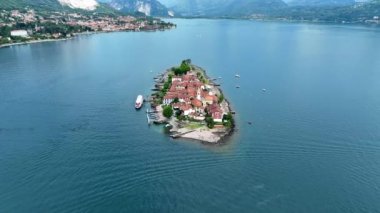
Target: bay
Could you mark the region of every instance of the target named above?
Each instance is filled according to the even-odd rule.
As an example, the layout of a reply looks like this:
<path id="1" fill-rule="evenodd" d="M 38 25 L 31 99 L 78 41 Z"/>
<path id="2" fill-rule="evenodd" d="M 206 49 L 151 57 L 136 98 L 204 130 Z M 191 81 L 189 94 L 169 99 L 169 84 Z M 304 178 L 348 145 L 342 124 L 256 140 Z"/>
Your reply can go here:
<path id="1" fill-rule="evenodd" d="M 380 212 L 380 67 L 380 30 L 376 28 L 342 25 L 322 25 L 231 20 L 173 19 L 178 28 L 162 32 L 124 32 L 81 36 L 71 40 L 10 47 L 0 50 L 0 212 Z M 185 140 L 173 140 L 163 133 L 161 127 L 148 126 L 144 111 L 134 110 L 134 102 L 138 94 L 148 95 L 153 85 L 153 76 L 187 58 L 191 58 L 193 63 L 205 68 L 210 76 L 221 77 L 222 89 L 236 111 L 237 131 L 222 145 L 212 146 Z M 238 73 L 241 79 L 233 78 Z"/>

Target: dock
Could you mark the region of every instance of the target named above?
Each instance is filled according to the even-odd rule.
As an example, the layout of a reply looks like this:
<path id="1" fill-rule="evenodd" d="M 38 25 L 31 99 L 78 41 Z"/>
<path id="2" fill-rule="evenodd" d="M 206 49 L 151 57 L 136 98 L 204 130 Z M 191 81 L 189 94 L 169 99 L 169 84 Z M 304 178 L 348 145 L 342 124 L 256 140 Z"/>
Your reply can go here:
<path id="1" fill-rule="evenodd" d="M 156 116 L 157 111 L 156 110 L 152 111 L 149 109 L 148 108 L 146 112 L 147 120 L 147 121 L 149 125 L 156 122 L 157 120 L 157 114 Z"/>
<path id="2" fill-rule="evenodd" d="M 149 115 L 149 111 L 147 108 L 147 112 L 146 112 L 148 124 L 149 126 L 151 123 L 151 121 Z"/>

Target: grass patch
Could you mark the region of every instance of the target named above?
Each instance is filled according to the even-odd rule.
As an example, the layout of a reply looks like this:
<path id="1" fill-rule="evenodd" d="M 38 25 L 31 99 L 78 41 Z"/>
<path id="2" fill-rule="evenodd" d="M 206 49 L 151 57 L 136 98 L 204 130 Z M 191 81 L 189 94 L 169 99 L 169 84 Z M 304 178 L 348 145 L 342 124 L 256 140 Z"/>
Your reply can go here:
<path id="1" fill-rule="evenodd" d="M 198 122 L 191 122 L 184 127 L 192 130 L 200 128 L 205 126 L 205 125 Z"/>

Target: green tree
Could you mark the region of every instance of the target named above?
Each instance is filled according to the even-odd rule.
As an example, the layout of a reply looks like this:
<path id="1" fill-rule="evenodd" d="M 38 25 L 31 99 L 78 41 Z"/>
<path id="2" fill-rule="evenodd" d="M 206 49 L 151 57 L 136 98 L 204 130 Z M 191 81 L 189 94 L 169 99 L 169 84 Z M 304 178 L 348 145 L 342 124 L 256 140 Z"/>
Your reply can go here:
<path id="1" fill-rule="evenodd" d="M 218 98 L 218 102 L 220 105 L 221 101 L 222 103 L 224 99 L 224 95 L 222 94 L 221 94 L 220 95 Z"/>
<path id="2" fill-rule="evenodd" d="M 205 119 L 207 126 L 207 127 L 211 129 L 214 128 L 215 124 L 215 123 L 212 117 L 211 116 L 207 116 Z"/>
<path id="3" fill-rule="evenodd" d="M 179 98 L 177 96 L 175 99 L 174 97 L 173 103 L 178 103 L 179 102 Z"/>
<path id="4" fill-rule="evenodd" d="M 234 125 L 234 120 L 232 115 L 229 111 L 229 113 L 223 116 L 223 125 L 227 127 L 233 127 Z"/>
<path id="5" fill-rule="evenodd" d="M 183 75 L 187 73 L 187 72 L 191 70 L 190 63 L 191 65 L 191 60 L 187 59 L 188 60 L 183 60 L 180 65 L 181 66 L 172 68 L 172 72 L 173 71 L 175 75 Z"/>
<path id="6" fill-rule="evenodd" d="M 164 90 L 168 90 L 170 86 L 170 83 L 169 82 L 165 82 L 163 88 Z"/>
<path id="7" fill-rule="evenodd" d="M 181 62 L 180 69 L 183 74 L 186 74 L 191 69 L 190 64 L 188 60 L 185 60 Z"/>
<path id="8" fill-rule="evenodd" d="M 0 28 L 0 36 L 5 37 L 10 37 L 10 32 L 12 29 L 11 27 L 7 26 L 3 26 L 1 27 Z"/>
<path id="9" fill-rule="evenodd" d="M 173 110 L 171 106 L 169 105 L 167 106 L 165 106 L 163 110 L 163 116 L 167 117 L 165 118 L 170 118 L 173 114 Z"/>

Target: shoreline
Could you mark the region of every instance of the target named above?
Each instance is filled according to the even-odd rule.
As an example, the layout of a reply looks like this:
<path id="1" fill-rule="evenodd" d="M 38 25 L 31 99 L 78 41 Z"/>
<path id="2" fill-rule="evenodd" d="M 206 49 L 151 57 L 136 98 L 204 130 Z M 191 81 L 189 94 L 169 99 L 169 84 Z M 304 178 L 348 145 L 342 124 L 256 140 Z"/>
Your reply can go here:
<path id="1" fill-rule="evenodd" d="M 23 42 L 12 43 L 4 44 L 0 45 L 0 48 L 5 48 L 14 46 L 18 46 L 32 44 L 48 42 L 64 41 L 69 40 L 74 38 L 77 36 L 74 36 L 69 38 L 53 39 L 48 39 L 38 40 L 34 40 Z"/>
<path id="2" fill-rule="evenodd" d="M 41 43 L 48 42 L 65 41 L 70 40 L 83 35 L 91 35 L 96 34 L 105 33 L 107 32 L 82 32 L 80 33 L 74 33 L 73 36 L 66 38 L 50 39 L 34 40 L 23 42 L 12 43 L 4 44 L 0 45 L 0 49 L 14 46 L 26 45 L 31 44 Z"/>
<path id="3" fill-rule="evenodd" d="M 232 135 L 236 126 L 233 124 L 230 126 L 225 126 L 224 120 L 215 123 L 215 127 L 209 128 L 204 120 L 194 120 L 194 118 L 189 120 L 180 120 L 174 116 L 169 119 L 165 118 L 161 115 L 162 111 L 162 103 L 157 105 L 155 102 L 156 100 L 154 96 L 156 94 L 153 92 L 150 99 L 151 106 L 155 111 L 159 119 L 152 123 L 157 125 L 164 124 L 166 128 L 170 128 L 169 132 L 169 136 L 175 139 L 179 138 L 183 139 L 192 140 L 207 144 L 221 144 L 226 142 L 226 138 Z M 206 70 L 200 67 L 193 64 L 190 64 L 191 69 L 188 73 L 194 74 L 200 72 L 206 81 L 205 85 L 209 85 L 211 87 L 210 91 L 219 97 L 220 96 L 224 97 L 224 93 L 220 87 L 220 85 L 215 82 L 217 79 L 213 79 L 207 75 Z M 154 87 L 160 89 L 167 80 L 169 75 L 172 71 L 172 68 L 170 68 L 154 77 L 155 81 Z M 235 114 L 232 110 L 230 102 L 225 98 L 221 102 L 216 103 L 223 111 L 223 116 L 229 114 Z M 209 105 L 207 104 L 205 107 Z"/>
<path id="4" fill-rule="evenodd" d="M 368 27 L 370 28 L 375 27 L 380 28 L 380 23 L 362 22 L 353 22 L 345 21 L 347 22 L 326 21 L 305 20 L 293 19 L 271 18 L 263 18 L 241 17 L 222 17 L 224 16 L 218 17 L 196 16 L 192 16 L 188 17 L 178 17 L 168 18 L 169 20 L 172 19 L 195 19 L 216 20 L 243 20 L 250 21 L 265 22 L 286 23 L 297 23 L 301 24 L 305 23 L 310 24 L 327 25 L 356 26 Z"/>
<path id="5" fill-rule="evenodd" d="M 164 31 L 172 29 L 170 28 L 165 28 L 165 29 L 145 30 L 124 30 L 108 31 L 86 32 L 74 33 L 73 36 L 67 38 L 49 39 L 33 40 L 22 42 L 12 43 L 2 44 L 0 45 L 0 49 L 14 46 L 18 46 L 32 44 L 48 42 L 65 41 L 73 39 L 80 36 L 86 35 L 90 35 L 107 33 L 126 32 L 149 32 Z"/>

